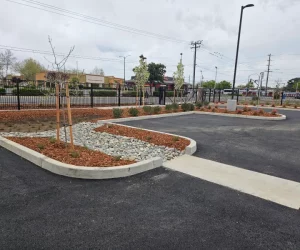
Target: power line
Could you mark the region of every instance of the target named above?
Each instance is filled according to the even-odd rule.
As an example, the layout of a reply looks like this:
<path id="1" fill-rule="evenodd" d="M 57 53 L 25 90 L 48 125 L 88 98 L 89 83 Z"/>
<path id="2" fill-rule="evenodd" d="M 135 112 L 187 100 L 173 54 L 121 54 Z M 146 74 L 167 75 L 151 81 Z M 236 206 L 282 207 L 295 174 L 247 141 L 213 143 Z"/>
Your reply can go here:
<path id="1" fill-rule="evenodd" d="M 20 1 L 26 2 L 31 4 L 31 5 L 18 2 L 10 0 L 6 0 L 6 1 L 25 6 L 37 9 L 56 14 L 83 21 L 95 24 L 124 31 L 140 35 L 144 35 L 145 36 L 158 38 L 164 40 L 180 43 L 188 43 L 188 41 L 178 39 L 147 31 L 134 28 L 103 20 L 93 17 L 85 15 L 65 9 L 35 1 L 22 0 Z M 49 9 L 44 9 L 44 8 L 48 8 Z M 42 6 L 40 7 L 36 7 L 38 6 Z M 80 17 L 82 18 L 77 18 Z"/>

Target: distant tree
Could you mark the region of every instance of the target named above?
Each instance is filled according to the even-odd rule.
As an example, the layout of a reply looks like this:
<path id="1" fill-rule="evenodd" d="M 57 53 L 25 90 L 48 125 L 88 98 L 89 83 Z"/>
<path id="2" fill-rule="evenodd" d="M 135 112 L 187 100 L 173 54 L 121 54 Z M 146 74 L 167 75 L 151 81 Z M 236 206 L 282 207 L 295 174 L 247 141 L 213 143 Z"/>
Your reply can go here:
<path id="1" fill-rule="evenodd" d="M 207 88 L 212 89 L 215 87 L 215 81 L 213 80 L 209 80 L 211 81 L 207 81 L 202 84 L 203 88 Z"/>
<path id="2" fill-rule="evenodd" d="M 166 66 L 163 64 L 158 64 L 151 62 L 153 63 L 148 64 L 148 70 L 150 74 L 149 79 L 150 82 L 155 84 L 155 82 L 159 82 L 163 83 L 164 81 L 164 75 L 166 72 Z"/>
<path id="3" fill-rule="evenodd" d="M 300 77 L 298 77 L 296 78 L 291 79 L 287 82 L 287 86 L 283 88 L 285 89 L 282 90 L 287 91 L 296 91 L 297 87 L 297 83 L 298 85 L 298 91 L 300 87 Z"/>
<path id="4" fill-rule="evenodd" d="M 24 80 L 28 81 L 32 81 L 36 79 L 35 78 L 36 74 L 41 72 L 45 71 L 45 68 L 37 61 L 31 58 L 27 59 L 24 60 L 24 61 L 16 63 L 14 66 L 15 71 L 19 73 L 24 76 Z"/>
<path id="5" fill-rule="evenodd" d="M 7 49 L 8 50 L 6 50 L 2 53 L 0 53 L 0 64 L 1 64 L 3 69 L 1 70 L 5 70 L 5 77 L 7 77 L 8 71 L 13 65 L 15 63 L 16 59 L 11 51 Z M 3 72 L 2 74 L 4 75 Z"/>
<path id="6" fill-rule="evenodd" d="M 99 68 L 96 66 L 91 72 L 91 74 L 103 76 L 105 75 L 104 72 L 105 71 L 101 68 Z"/>
<path id="7" fill-rule="evenodd" d="M 247 88 L 254 88 L 254 84 L 251 80 L 244 86 Z"/>
<path id="8" fill-rule="evenodd" d="M 216 84 L 216 89 L 230 89 L 232 87 L 230 82 L 224 80 Z"/>

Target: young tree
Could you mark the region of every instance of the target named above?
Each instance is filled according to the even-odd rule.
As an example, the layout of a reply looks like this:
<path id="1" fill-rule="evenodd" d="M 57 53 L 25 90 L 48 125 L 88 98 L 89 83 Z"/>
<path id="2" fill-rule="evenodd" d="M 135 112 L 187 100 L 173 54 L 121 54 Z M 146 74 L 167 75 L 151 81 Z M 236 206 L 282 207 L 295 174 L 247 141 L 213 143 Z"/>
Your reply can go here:
<path id="1" fill-rule="evenodd" d="M 135 81 L 137 88 L 136 100 L 136 104 L 137 106 L 138 95 L 140 91 L 141 89 L 143 93 L 143 106 L 145 103 L 145 99 L 144 101 L 145 93 L 145 89 L 144 87 L 146 82 L 148 81 L 150 73 L 149 73 L 147 65 L 146 58 L 142 55 L 141 54 L 139 62 L 139 66 L 135 67 L 133 70 L 135 74 Z"/>
<path id="2" fill-rule="evenodd" d="M 16 59 L 13 55 L 13 53 L 9 50 L 8 49 L 6 50 L 4 51 L 6 52 L 0 53 L 0 63 L 5 71 L 5 77 L 7 77 L 8 71 L 12 66 L 15 63 Z"/>
<path id="3" fill-rule="evenodd" d="M 206 88 L 213 89 L 215 85 L 215 81 L 213 80 L 208 81 L 204 82 L 202 86 L 204 87 L 202 88 Z"/>
<path id="4" fill-rule="evenodd" d="M 45 70 L 44 66 L 43 66 L 38 62 L 31 58 L 27 59 L 26 59 L 23 61 L 15 64 L 14 67 L 15 71 L 19 73 L 24 76 L 24 80 L 29 81 L 34 81 L 35 79 L 36 74 Z"/>
<path id="5" fill-rule="evenodd" d="M 104 76 L 104 70 L 102 68 L 98 68 L 97 66 L 92 70 L 91 74 L 97 75 Z"/>
<path id="6" fill-rule="evenodd" d="M 178 92 L 182 87 L 184 83 L 184 65 L 182 63 L 182 59 L 180 59 L 180 61 L 177 66 L 177 71 L 173 73 L 174 83 L 175 83 L 174 86 L 174 104 L 175 102 L 175 90 L 177 90 L 177 98 L 178 96 Z"/>

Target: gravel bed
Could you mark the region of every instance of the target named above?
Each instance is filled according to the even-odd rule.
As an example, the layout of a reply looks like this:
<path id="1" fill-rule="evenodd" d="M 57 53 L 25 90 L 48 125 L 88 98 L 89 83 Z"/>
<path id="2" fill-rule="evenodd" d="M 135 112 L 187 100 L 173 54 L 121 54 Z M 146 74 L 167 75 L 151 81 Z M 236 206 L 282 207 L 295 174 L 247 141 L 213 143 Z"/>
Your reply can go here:
<path id="1" fill-rule="evenodd" d="M 73 126 L 74 144 L 87 147 L 94 150 L 100 151 L 109 155 L 116 156 L 121 156 L 122 159 L 128 159 L 133 160 L 140 161 L 148 159 L 155 157 L 161 157 L 164 161 L 173 159 L 175 157 L 184 154 L 176 149 L 163 146 L 159 146 L 133 138 L 126 137 L 122 136 L 105 133 L 95 132 L 93 129 L 100 126 L 104 123 L 98 123 L 82 122 L 84 123 L 79 123 Z M 56 130 L 49 131 L 33 133 L 24 133 L 18 132 L 0 133 L 1 136 L 31 137 L 56 137 Z M 60 138 L 63 142 L 65 139 L 64 132 L 64 128 L 60 128 Z M 67 127 L 67 139 L 69 142 L 68 133 L 69 129 Z"/>

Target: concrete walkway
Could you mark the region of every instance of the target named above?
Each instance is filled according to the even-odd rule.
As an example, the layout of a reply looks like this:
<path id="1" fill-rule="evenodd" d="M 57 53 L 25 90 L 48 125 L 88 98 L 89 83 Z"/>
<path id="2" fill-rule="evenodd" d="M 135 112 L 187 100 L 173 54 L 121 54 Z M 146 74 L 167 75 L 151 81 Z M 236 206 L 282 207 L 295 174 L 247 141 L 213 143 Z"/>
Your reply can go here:
<path id="1" fill-rule="evenodd" d="M 164 167 L 190 175 L 201 179 L 227 187 L 267 200 L 295 209 L 300 209 L 300 183 L 264 174 L 216 162 L 192 156 L 184 155 L 164 163 Z"/>

